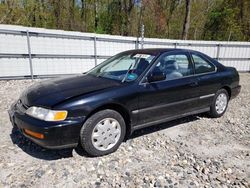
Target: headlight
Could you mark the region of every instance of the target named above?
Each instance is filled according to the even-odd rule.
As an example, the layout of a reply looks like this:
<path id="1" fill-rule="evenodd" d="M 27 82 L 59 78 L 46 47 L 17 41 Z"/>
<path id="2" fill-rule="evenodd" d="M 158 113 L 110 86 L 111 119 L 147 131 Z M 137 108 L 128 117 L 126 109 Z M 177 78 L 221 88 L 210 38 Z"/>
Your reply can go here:
<path id="1" fill-rule="evenodd" d="M 26 114 L 30 115 L 31 116 L 42 120 L 49 121 L 61 121 L 66 119 L 67 115 L 67 111 L 55 110 L 46 109 L 41 107 L 31 107 L 27 109 Z"/>

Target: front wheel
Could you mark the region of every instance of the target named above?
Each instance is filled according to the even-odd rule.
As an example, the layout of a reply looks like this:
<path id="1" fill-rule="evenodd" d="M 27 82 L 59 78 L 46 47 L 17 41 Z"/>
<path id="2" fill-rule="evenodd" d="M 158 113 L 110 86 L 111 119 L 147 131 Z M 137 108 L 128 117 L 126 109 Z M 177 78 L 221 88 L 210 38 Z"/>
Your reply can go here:
<path id="1" fill-rule="evenodd" d="M 229 99 L 228 93 L 225 89 L 221 89 L 219 90 L 218 90 L 214 97 L 212 104 L 210 108 L 210 116 L 215 118 L 220 117 L 224 114 L 227 108 Z"/>
<path id="2" fill-rule="evenodd" d="M 94 156 L 100 156 L 108 154 L 113 152 L 116 151 L 122 142 L 125 136 L 126 126 L 123 117 L 117 112 L 116 111 L 107 109 L 108 110 L 103 110 L 98 112 L 94 114 L 89 118 L 87 120 L 84 124 L 81 130 L 80 135 L 80 143 L 83 148 L 89 155 Z"/>

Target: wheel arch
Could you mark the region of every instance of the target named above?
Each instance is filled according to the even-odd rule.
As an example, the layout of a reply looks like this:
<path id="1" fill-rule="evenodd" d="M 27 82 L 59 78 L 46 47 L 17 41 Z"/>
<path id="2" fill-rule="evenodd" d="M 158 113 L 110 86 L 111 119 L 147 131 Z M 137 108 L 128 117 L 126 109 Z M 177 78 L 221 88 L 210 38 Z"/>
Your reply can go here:
<path id="1" fill-rule="evenodd" d="M 221 88 L 221 89 L 225 89 L 228 93 L 229 99 L 231 98 L 231 88 L 228 86 L 224 86 L 222 87 Z"/>
<path id="2" fill-rule="evenodd" d="M 86 118 L 87 119 L 94 114 L 102 110 L 110 109 L 111 110 L 118 111 L 116 112 L 120 113 L 124 120 L 126 125 L 126 132 L 125 139 L 127 139 L 129 135 L 130 135 L 132 130 L 131 127 L 131 117 L 127 109 L 123 106 L 119 104 L 115 103 L 106 103 L 108 104 L 104 104 L 96 108 L 90 112 Z"/>

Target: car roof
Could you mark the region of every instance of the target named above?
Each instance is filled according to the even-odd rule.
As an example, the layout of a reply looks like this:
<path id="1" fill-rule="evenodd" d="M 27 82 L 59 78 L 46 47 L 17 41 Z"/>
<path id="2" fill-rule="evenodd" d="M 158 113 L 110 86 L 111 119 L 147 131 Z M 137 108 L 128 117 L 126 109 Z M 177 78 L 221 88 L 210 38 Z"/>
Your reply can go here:
<path id="1" fill-rule="evenodd" d="M 125 51 L 124 53 L 143 53 L 155 55 L 161 54 L 165 52 L 176 51 L 191 52 L 191 51 L 196 52 L 196 51 L 191 50 L 187 49 L 171 48 L 147 48 L 143 49 L 137 49 Z"/>

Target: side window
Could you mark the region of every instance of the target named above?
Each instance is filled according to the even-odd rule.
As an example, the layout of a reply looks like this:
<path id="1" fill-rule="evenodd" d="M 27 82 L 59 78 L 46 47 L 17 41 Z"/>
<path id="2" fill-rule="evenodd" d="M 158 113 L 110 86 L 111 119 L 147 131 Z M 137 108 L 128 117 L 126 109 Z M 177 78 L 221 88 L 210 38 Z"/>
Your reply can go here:
<path id="1" fill-rule="evenodd" d="M 192 53 L 192 57 L 194 61 L 195 67 L 195 73 L 198 74 L 211 72 L 215 71 L 215 69 L 214 65 L 213 65 L 201 57 L 197 55 L 193 54 Z"/>
<path id="2" fill-rule="evenodd" d="M 192 65 L 188 59 L 187 55 L 183 54 L 175 54 L 171 55 L 163 55 L 159 60 L 159 61 L 154 68 L 153 72 L 159 72 L 159 71 L 165 74 L 166 76 L 166 80 L 171 80 L 180 78 L 191 75 L 193 74 L 193 70 Z"/>

